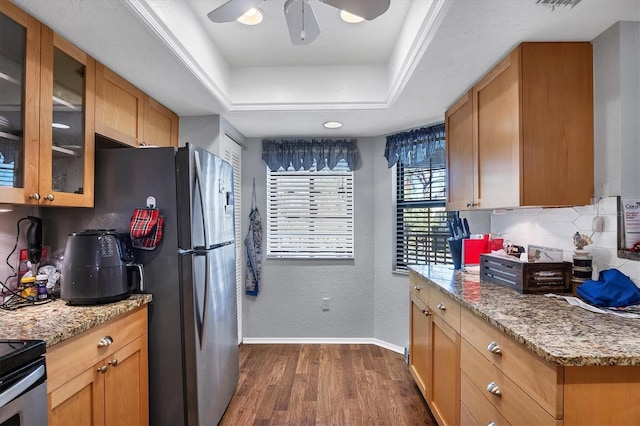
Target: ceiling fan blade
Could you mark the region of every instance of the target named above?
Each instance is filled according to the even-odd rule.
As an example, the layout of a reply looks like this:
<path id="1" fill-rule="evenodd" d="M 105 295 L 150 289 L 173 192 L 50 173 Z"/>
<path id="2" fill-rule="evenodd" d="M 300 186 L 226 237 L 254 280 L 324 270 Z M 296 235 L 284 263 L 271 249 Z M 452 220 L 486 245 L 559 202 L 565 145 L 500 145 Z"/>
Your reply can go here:
<path id="1" fill-rule="evenodd" d="M 254 8 L 264 0 L 229 0 L 229 1 L 208 13 L 207 15 L 210 20 L 217 23 L 231 22 L 237 19 L 252 8 Z"/>
<path id="2" fill-rule="evenodd" d="M 320 33 L 320 29 L 310 4 L 305 0 L 286 0 L 284 7 L 285 16 L 291 40 L 294 45 L 303 45 L 311 43 L 317 38 Z"/>
<path id="3" fill-rule="evenodd" d="M 390 0 L 319 0 L 325 3 L 332 6 L 346 11 L 370 21 L 376 18 L 386 12 L 390 5 Z"/>

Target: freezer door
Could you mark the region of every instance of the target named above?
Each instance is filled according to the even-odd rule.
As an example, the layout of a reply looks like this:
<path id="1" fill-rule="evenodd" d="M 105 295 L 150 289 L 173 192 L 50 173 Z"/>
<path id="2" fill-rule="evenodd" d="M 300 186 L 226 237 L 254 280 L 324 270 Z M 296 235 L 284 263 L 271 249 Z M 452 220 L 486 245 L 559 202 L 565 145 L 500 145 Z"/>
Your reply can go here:
<path id="1" fill-rule="evenodd" d="M 191 270 L 192 284 L 184 283 L 184 307 L 185 365 L 187 418 L 189 424 L 217 424 L 222 417 L 234 393 L 239 376 L 235 279 L 235 246 L 231 243 L 215 249 L 181 256 L 182 268 Z"/>
<path id="2" fill-rule="evenodd" d="M 211 248 L 234 239 L 233 200 L 233 173 L 230 165 L 218 157 L 201 148 L 189 144 L 179 149 L 177 158 L 178 170 L 178 203 L 180 214 L 180 248 L 186 250 Z"/>

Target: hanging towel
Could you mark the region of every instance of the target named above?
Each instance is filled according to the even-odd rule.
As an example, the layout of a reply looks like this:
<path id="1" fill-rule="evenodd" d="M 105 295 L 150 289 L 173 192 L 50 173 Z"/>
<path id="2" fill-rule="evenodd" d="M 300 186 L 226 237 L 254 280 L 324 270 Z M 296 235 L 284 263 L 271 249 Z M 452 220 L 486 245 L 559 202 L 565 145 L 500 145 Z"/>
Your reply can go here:
<path id="1" fill-rule="evenodd" d="M 262 245 L 262 223 L 260 215 L 256 205 L 255 178 L 253 179 L 253 189 L 251 210 L 249 216 L 249 229 L 244 242 L 247 260 L 245 271 L 245 290 L 247 295 L 257 296 L 259 290 L 259 286 L 261 275 Z"/>
<path id="2" fill-rule="evenodd" d="M 576 293 L 582 298 L 593 305 L 601 307 L 619 307 L 640 304 L 640 289 L 632 282 L 630 278 L 616 269 L 609 269 L 600 272 L 598 281 L 592 280 L 587 280 L 576 288 Z"/>
<path id="3" fill-rule="evenodd" d="M 161 240 L 163 227 L 163 216 L 160 215 L 159 209 L 151 208 L 140 208 L 134 210 L 130 223 L 130 234 L 133 247 L 146 250 L 154 250 Z"/>

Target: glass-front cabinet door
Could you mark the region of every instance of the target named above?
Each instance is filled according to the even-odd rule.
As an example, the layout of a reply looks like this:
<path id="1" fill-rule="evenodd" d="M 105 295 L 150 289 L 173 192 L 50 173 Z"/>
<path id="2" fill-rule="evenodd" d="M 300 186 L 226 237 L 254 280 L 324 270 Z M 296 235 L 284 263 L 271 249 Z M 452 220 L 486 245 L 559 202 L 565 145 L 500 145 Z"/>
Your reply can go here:
<path id="1" fill-rule="evenodd" d="M 37 192 L 38 182 L 39 132 L 39 115 L 40 35 L 41 26 L 37 20 L 7 1 L 0 1 L 0 203 L 19 204 L 31 203 L 29 195 Z"/>
<path id="2" fill-rule="evenodd" d="M 86 54 L 57 35 L 50 29 L 43 25 L 42 30 L 41 76 L 40 139 L 40 172 L 39 177 L 40 205 L 93 207 L 94 144 L 95 61 Z"/>

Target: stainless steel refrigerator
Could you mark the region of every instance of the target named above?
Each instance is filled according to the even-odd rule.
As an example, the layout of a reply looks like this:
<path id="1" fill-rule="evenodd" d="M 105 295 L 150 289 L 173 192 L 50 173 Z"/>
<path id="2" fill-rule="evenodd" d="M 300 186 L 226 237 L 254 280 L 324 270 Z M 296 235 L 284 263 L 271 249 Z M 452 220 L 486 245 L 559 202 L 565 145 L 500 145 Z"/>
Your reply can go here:
<path id="1" fill-rule="evenodd" d="M 127 231 L 134 208 L 145 207 L 148 197 L 153 196 L 164 220 L 162 241 L 154 251 L 135 250 L 136 262 L 144 264 L 146 290 L 154 295 L 149 308 L 149 379 L 150 425 L 214 425 L 219 422 L 235 391 L 239 375 L 236 301 L 232 166 L 207 151 L 191 145 L 177 149 L 172 148 L 106 149 L 96 151 L 95 178 L 95 206 L 94 210 L 80 209 L 52 212 L 44 218 L 46 225 L 71 232 L 86 228 L 113 228 Z"/>

